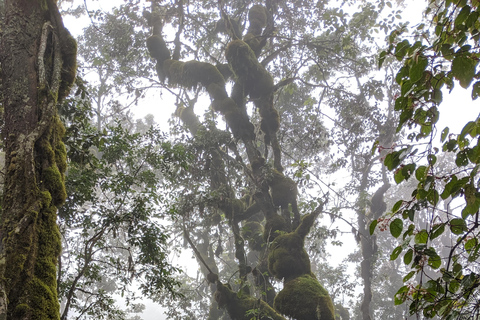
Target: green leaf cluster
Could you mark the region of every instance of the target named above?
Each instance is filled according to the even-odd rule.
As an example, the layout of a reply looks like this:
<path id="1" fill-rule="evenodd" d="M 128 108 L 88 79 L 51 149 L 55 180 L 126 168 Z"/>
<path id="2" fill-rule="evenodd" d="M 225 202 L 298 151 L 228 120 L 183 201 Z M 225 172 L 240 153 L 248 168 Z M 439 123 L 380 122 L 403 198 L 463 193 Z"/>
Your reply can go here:
<path id="1" fill-rule="evenodd" d="M 397 131 L 410 130 L 409 138 L 410 142 L 391 152 L 385 158 L 384 163 L 389 170 L 394 171 L 394 179 L 398 185 L 414 177 L 418 182 L 409 199 L 397 201 L 391 212 L 390 232 L 393 237 L 401 239 L 402 243 L 394 249 L 390 257 L 393 261 L 402 257 L 407 273 L 403 279 L 405 284 L 395 294 L 395 305 L 409 301 L 410 314 L 421 313 L 426 318 L 458 319 L 476 312 L 475 300 L 479 293 L 478 261 L 480 248 L 478 239 L 480 232 L 479 215 L 480 199 L 478 171 L 480 160 L 480 119 L 468 119 L 460 134 L 453 134 L 448 127 L 440 132 L 441 149 L 434 147 L 432 142 L 436 133 L 436 125 L 440 116 L 439 107 L 443 100 L 444 89 L 452 90 L 457 83 L 463 88 L 469 90 L 474 101 L 480 94 L 480 73 L 478 69 L 480 26 L 480 4 L 477 0 L 446 1 L 439 3 L 430 0 L 425 13 L 432 25 L 432 30 L 422 23 L 416 30 L 418 37 L 413 41 L 402 36 L 405 29 L 391 32 L 389 49 L 380 54 L 380 66 L 390 54 L 403 63 L 396 76 L 396 81 L 400 88 L 400 93 L 395 102 L 395 110 L 400 114 Z M 420 153 L 415 144 L 429 138 L 426 149 Z M 448 206 L 448 202 L 460 205 L 460 209 L 453 210 Z M 373 220 L 369 232 L 373 233 L 378 222 Z M 451 170 L 444 169 L 450 164 Z"/>

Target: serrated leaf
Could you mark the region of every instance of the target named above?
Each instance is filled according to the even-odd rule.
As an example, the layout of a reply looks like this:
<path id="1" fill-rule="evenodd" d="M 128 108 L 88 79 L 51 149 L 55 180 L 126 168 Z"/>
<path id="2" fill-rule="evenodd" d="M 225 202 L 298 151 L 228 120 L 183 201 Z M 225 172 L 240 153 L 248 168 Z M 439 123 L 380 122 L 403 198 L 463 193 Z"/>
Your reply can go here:
<path id="1" fill-rule="evenodd" d="M 397 238 L 401 235 L 403 228 L 403 222 L 401 219 L 397 218 L 390 223 L 390 233 L 391 233 L 393 237 Z"/>

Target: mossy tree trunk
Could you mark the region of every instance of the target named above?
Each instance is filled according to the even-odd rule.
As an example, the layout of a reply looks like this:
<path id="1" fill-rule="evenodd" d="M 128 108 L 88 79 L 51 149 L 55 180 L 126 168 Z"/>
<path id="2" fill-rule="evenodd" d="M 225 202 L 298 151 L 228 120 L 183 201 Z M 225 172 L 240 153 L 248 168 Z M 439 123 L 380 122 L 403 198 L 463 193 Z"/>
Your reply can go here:
<path id="1" fill-rule="evenodd" d="M 226 45 L 225 58 L 228 64 L 217 65 L 193 60 L 185 62 L 179 60 L 180 42 L 175 41 L 175 50 L 171 53 L 163 37 L 161 16 L 152 3 L 152 19 L 153 35 L 147 39 L 147 48 L 157 63 L 156 68 L 160 82 L 167 80 L 169 85 L 192 89 L 200 85 L 206 90 L 212 101 L 212 110 L 223 116 L 235 140 L 239 142 L 238 147 L 228 146 L 237 159 L 241 159 L 245 179 L 253 186 L 251 194 L 254 204 L 247 203 L 229 182 L 225 173 L 226 164 L 223 150 L 217 145 L 212 145 L 208 150 L 209 157 L 210 189 L 221 196 L 212 203 L 205 204 L 221 211 L 225 216 L 234 240 L 234 256 L 238 263 L 240 289 L 237 293 L 220 281 L 217 275 L 212 275 L 206 279 L 216 285 L 215 299 L 219 307 L 226 309 L 232 319 L 245 320 L 252 318 L 250 313 L 255 312 L 256 319 L 267 319 L 284 320 L 283 314 L 295 319 L 334 320 L 333 304 L 327 292 L 311 272 L 309 256 L 304 248 L 304 239 L 323 208 L 323 204 L 301 220 L 297 205 L 298 190 L 295 182 L 283 173 L 281 148 L 277 138 L 280 121 L 279 114 L 274 105 L 275 87 L 273 77 L 258 58 L 268 40 L 273 34 L 273 6 L 268 0 L 266 6 L 254 5 L 248 11 L 249 28 L 243 37 L 236 31 L 230 30 L 232 40 Z M 284 288 L 275 299 L 266 295 L 261 301 L 250 295 L 250 288 L 245 284 L 247 276 L 250 272 L 255 276 L 261 269 L 248 265 L 244 237 L 248 239 L 251 250 L 267 252 L 261 258 L 269 261 L 267 276 L 284 280 Z M 180 105 L 176 113 L 193 135 L 217 134 L 219 129 L 201 125 L 192 106 L 185 107 Z M 263 156 L 257 145 L 258 135 L 245 106 L 249 98 L 259 111 L 260 123 L 266 150 Z M 226 92 L 226 84 L 234 73 L 231 95 Z M 273 167 L 268 164 L 268 148 L 272 151 Z M 240 223 L 252 232 L 250 236 L 240 230 Z M 252 239 L 254 233 L 264 233 L 257 239 Z M 232 26 L 232 21 L 224 14 L 225 20 Z M 271 288 L 266 281 L 260 285 Z M 309 286 L 307 292 L 300 289 L 305 286 Z M 178 12 L 183 12 L 180 1 Z M 244 157 L 240 156 L 239 149 L 243 151 Z"/>
<path id="2" fill-rule="evenodd" d="M 57 102 L 67 95 L 75 77 L 76 63 L 76 43 L 64 27 L 56 3 L 52 0 L 5 0 L 5 23 L 1 43 L 1 69 L 4 115 L 3 139 L 6 156 L 6 172 L 3 205 L 1 217 L 0 298 L 0 319 L 59 319 L 59 305 L 57 297 L 56 266 L 61 247 L 60 236 L 56 222 L 57 209 L 65 200 L 64 174 L 66 167 L 66 151 L 62 140 L 64 129 L 57 114 Z"/>

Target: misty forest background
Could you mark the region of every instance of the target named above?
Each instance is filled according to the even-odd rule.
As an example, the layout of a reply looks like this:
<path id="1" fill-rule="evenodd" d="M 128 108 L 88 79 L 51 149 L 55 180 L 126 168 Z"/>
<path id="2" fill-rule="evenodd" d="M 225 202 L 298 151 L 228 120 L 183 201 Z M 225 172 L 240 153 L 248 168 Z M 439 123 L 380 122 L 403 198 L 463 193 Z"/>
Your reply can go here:
<path id="1" fill-rule="evenodd" d="M 1 61 L 2 160 L 1 185 L 3 190 L 0 273 L 0 315 L 10 319 L 143 319 L 144 302 L 150 300 L 162 307 L 167 319 L 295 319 L 300 320 L 359 319 L 480 319 L 479 124 L 476 109 L 447 120 L 440 110 L 459 108 L 442 101 L 453 89 L 458 98 L 474 100 L 480 95 L 479 58 L 480 0 L 431 0 L 416 4 L 423 13 L 421 21 L 410 22 L 403 14 L 414 1 L 242 0 L 129 0 L 106 3 L 99 1 L 49 0 L 20 2 L 0 0 L 2 48 Z M 17 99 L 19 89 L 35 98 Z M 35 99 L 37 108 L 17 107 Z M 37 85 L 18 88 L 28 78 Z"/>

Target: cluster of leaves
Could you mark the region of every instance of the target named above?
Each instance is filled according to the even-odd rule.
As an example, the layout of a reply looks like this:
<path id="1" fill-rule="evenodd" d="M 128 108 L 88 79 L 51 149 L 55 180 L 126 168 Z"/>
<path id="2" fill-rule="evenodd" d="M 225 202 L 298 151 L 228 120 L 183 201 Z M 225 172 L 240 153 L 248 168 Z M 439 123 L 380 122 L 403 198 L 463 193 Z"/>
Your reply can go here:
<path id="1" fill-rule="evenodd" d="M 59 209 L 59 223 L 63 238 L 63 251 L 59 265 L 59 297 L 64 305 L 62 319 L 66 319 L 69 312 L 74 311 L 77 315 L 123 319 L 127 316 L 115 303 L 114 295 L 124 296 L 128 303 L 137 296 L 133 288 L 139 286 L 144 296 L 151 296 L 165 290 L 176 296 L 178 283 L 173 276 L 178 270 L 169 264 L 167 260 L 169 232 L 163 220 L 175 212 L 166 212 L 164 204 L 168 197 L 164 190 L 169 184 L 174 183 L 178 172 L 187 168 L 188 156 L 183 146 L 169 142 L 158 129 L 144 125 L 135 128 L 126 122 L 114 121 L 99 132 L 91 122 L 92 110 L 86 94 L 82 100 L 81 96 L 68 100 L 63 107 L 63 116 L 67 125 L 66 143 L 70 160 L 66 180 L 68 195 L 65 205 Z"/>
<path id="2" fill-rule="evenodd" d="M 391 54 L 403 64 L 395 79 L 402 89 L 395 103 L 395 109 L 401 114 L 397 131 L 410 129 L 409 142 L 387 155 L 384 163 L 390 171 L 395 170 L 394 178 L 398 184 L 415 177 L 417 182 L 410 198 L 396 202 L 389 217 L 382 222 L 374 221 L 369 228 L 372 234 L 377 224 L 385 226 L 388 221 L 391 235 L 403 241 L 391 254 L 391 259 L 395 261 L 403 253 L 403 260 L 408 272 L 404 279 L 405 285 L 400 288 L 395 296 L 395 303 L 400 304 L 408 300 L 411 314 L 422 312 L 427 319 L 437 316 L 447 319 L 469 319 L 477 317 L 480 311 L 479 296 L 480 275 L 479 270 L 480 244 L 479 240 L 480 226 L 479 216 L 480 198 L 478 174 L 480 159 L 480 120 L 467 119 L 466 124 L 459 134 L 450 133 L 448 126 L 441 133 L 441 148 L 435 146 L 434 139 L 440 114 L 438 106 L 442 103 L 444 88 L 452 90 L 457 82 L 465 89 L 471 88 L 472 100 L 480 95 L 480 75 L 478 68 L 480 25 L 480 2 L 476 0 L 448 0 L 444 1 L 429 1 L 425 16 L 432 21 L 432 28 L 428 28 L 423 24 L 419 25 L 416 32 L 419 36 L 413 44 L 407 39 L 399 39 L 403 30 L 394 31 L 390 36 L 390 48 L 380 55 L 380 66 Z M 426 148 L 421 151 L 420 146 L 423 140 L 427 140 Z M 446 163 L 454 163 L 453 168 L 446 168 Z"/>

